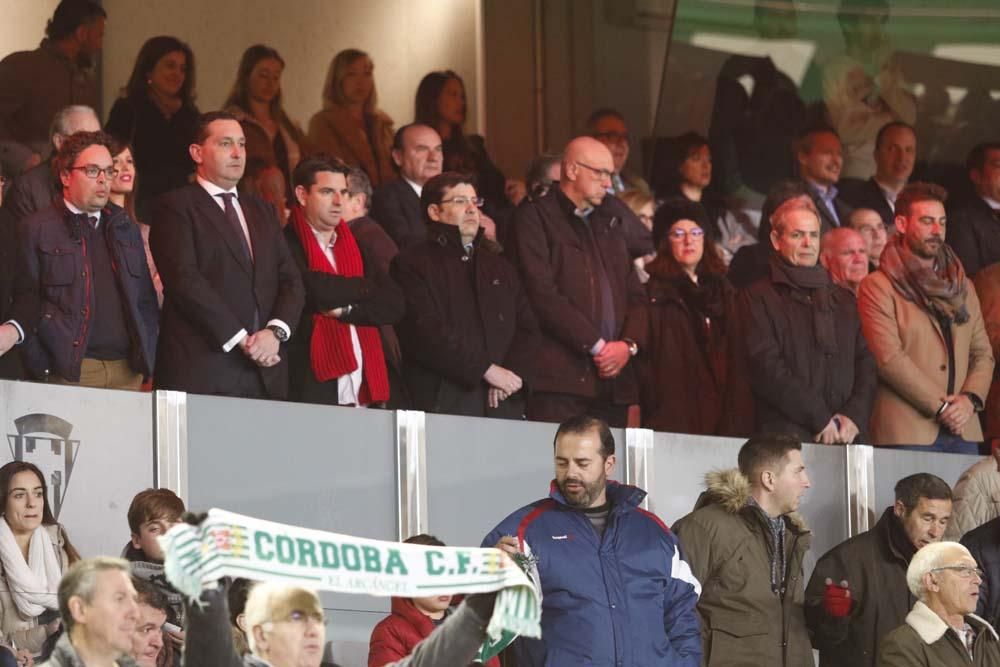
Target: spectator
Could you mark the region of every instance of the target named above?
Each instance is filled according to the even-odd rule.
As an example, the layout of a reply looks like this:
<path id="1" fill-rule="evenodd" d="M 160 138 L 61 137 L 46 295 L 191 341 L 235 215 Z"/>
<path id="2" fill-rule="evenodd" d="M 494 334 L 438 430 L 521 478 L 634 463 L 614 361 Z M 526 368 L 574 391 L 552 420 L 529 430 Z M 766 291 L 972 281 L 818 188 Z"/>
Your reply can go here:
<path id="1" fill-rule="evenodd" d="M 624 425 L 628 406 L 638 402 L 637 382 L 629 362 L 639 350 L 630 327 L 630 314 L 643 300 L 642 288 L 632 266 L 618 210 L 624 207 L 618 199 L 606 197 L 613 166 L 612 156 L 604 145 L 587 136 L 571 140 L 565 151 L 559 186 L 537 201 L 529 201 L 516 209 L 511 225 L 509 246 L 513 251 L 531 305 L 539 321 L 543 336 L 537 363 L 535 385 L 527 407 L 530 420 L 562 422 L 572 416 L 591 414 L 617 426 Z"/>
<path id="2" fill-rule="evenodd" d="M 138 171 L 144 175 L 136 196 L 136 208 L 140 219 L 148 220 L 152 200 L 160 195 L 188 184 L 193 164 L 187 148 L 194 139 L 199 113 L 195 103 L 195 61 L 193 52 L 187 44 L 172 36 L 157 36 L 146 41 L 140 50 L 128 82 L 110 112 L 105 129 L 119 141 L 133 147 Z"/>
<path id="3" fill-rule="evenodd" d="M 15 175 L 42 162 L 49 154 L 49 123 L 59 110 L 71 105 L 86 105 L 95 109 L 101 100 L 96 71 L 96 59 L 102 47 L 107 14 L 98 2 L 87 0 L 63 0 L 56 8 L 46 27 L 46 36 L 37 50 L 12 53 L 0 61 L 0 160 L 5 172 Z"/>
<path id="4" fill-rule="evenodd" d="M 701 588 L 682 556 L 676 538 L 656 515 L 639 508 L 646 492 L 607 479 L 616 465 L 614 438 L 606 421 L 586 416 L 571 418 L 559 426 L 554 441 L 555 474 L 549 497 L 530 504 L 509 515 L 484 539 L 483 546 L 495 546 L 513 556 L 523 553 L 536 560 L 542 592 L 542 640 L 519 640 L 515 653 L 519 667 L 574 667 L 585 664 L 637 667 L 641 665 L 698 666 L 703 656 L 695 608 Z"/>
<path id="5" fill-rule="evenodd" d="M 234 647 L 238 655 L 242 657 L 249 653 L 245 609 L 248 596 L 251 589 L 256 583 L 246 579 L 238 578 L 232 580 L 227 592 L 227 596 Z"/>
<path id="6" fill-rule="evenodd" d="M 895 234 L 895 226 L 890 227 L 884 224 L 878 212 L 872 209 L 864 208 L 856 208 L 850 214 L 848 220 L 848 226 L 859 233 L 864 240 L 869 262 L 869 273 L 878 269 L 882 252 L 887 244 L 890 228 Z"/>
<path id="7" fill-rule="evenodd" d="M 533 158 L 529 165 L 525 178 L 527 197 L 531 200 L 537 200 L 546 195 L 553 185 L 559 182 L 561 175 L 561 164 L 563 156 L 559 153 L 543 153 Z"/>
<path id="8" fill-rule="evenodd" d="M 370 181 L 364 171 L 356 167 L 351 167 L 347 179 L 348 196 L 342 202 L 343 216 L 356 240 L 361 252 L 372 261 L 375 268 L 383 274 L 389 275 L 391 262 L 399 252 L 398 247 L 382 226 L 369 216 L 369 208 L 372 198 L 372 189 Z M 385 407 L 389 409 L 407 409 L 410 403 L 403 378 L 402 355 L 398 337 L 393 325 L 382 325 L 380 329 L 390 386 L 390 397 Z"/>
<path id="9" fill-rule="evenodd" d="M 116 664 L 125 665 L 119 661 L 130 654 L 136 625 L 140 618 L 136 592 L 131 582 L 128 563 L 120 558 L 97 557 L 76 562 L 66 573 L 59 586 L 58 595 L 59 610 L 66 630 L 57 642 L 51 655 L 40 667 L 99 667 Z"/>
<path id="10" fill-rule="evenodd" d="M 836 132 L 828 128 L 821 127 L 805 130 L 796 142 L 795 153 L 799 168 L 800 178 L 806 183 L 809 194 L 820 216 L 822 233 L 847 224 L 850 208 L 840 195 L 836 184 L 840 177 L 843 164 L 841 142 Z M 761 233 L 766 229 L 762 220 Z"/>
<path id="11" fill-rule="evenodd" d="M 16 645 L 19 658 L 38 656 L 47 637 L 59 631 L 60 625 L 56 594 L 62 574 L 80 558 L 62 526 L 54 518 L 48 503 L 48 490 L 43 473 L 32 463 L 13 461 L 0 468 L 0 492 L 5 500 L 3 518 L 0 524 L 0 627 L 4 640 Z"/>
<path id="12" fill-rule="evenodd" d="M 485 201 L 484 207 L 491 216 L 510 205 L 505 193 L 506 182 L 503 174 L 490 158 L 487 152 L 484 138 L 479 135 L 465 135 L 463 128 L 466 120 L 467 106 L 465 86 L 460 76 L 453 70 L 431 72 L 424 76 L 417 89 L 415 103 L 414 122 L 426 125 L 436 130 L 442 140 L 443 154 L 443 170 L 475 175 L 477 192 Z"/>
<path id="13" fill-rule="evenodd" d="M 630 152 L 631 139 L 624 116 L 617 110 L 610 108 L 601 108 L 594 111 L 587 119 L 585 123 L 585 133 L 605 145 L 611 153 L 614 167 L 612 173 L 610 190 L 612 194 L 618 194 L 628 189 L 639 189 L 649 191 L 649 185 L 641 176 L 630 173 L 625 169 Z"/>
<path id="14" fill-rule="evenodd" d="M 291 255 L 301 273 L 307 304 L 303 310 L 296 337 L 289 346 L 292 398 L 299 401 L 332 405 L 366 406 L 388 402 L 390 388 L 378 325 L 394 324 L 403 315 L 404 301 L 399 288 L 361 251 L 343 215 L 343 203 L 348 194 L 347 179 L 350 170 L 342 163 L 336 164 L 322 157 L 311 157 L 300 162 L 293 174 L 297 204 L 292 210 L 291 222 L 284 232 Z"/>
<path id="15" fill-rule="evenodd" d="M 163 331 L 158 352 L 156 387 L 200 393 L 250 397 L 283 398 L 287 393 L 287 366 L 280 353 L 280 345 L 291 337 L 291 323 L 297 323 L 305 300 L 300 275 L 284 241 L 274 209 L 251 195 L 237 196 L 236 189 L 245 167 L 245 145 L 241 125 L 225 111 L 202 115 L 190 154 L 198 167 L 196 183 L 159 198 L 152 218 L 151 247 L 164 284 Z"/>
<path id="16" fill-rule="evenodd" d="M 276 50 L 268 46 L 258 44 L 250 47 L 243 53 L 232 90 L 223 107 L 241 122 L 247 142 L 247 159 L 261 158 L 267 166 L 276 167 L 282 172 L 286 193 L 292 194 L 292 174 L 302 155 L 302 148 L 305 138 L 303 132 L 287 115 L 282 103 L 281 77 L 286 64 Z M 293 203 L 293 197 L 288 196 L 289 203 Z"/>
<path id="17" fill-rule="evenodd" d="M 201 596 L 202 604 L 193 604 L 188 611 L 191 619 L 184 664 L 227 667 L 320 667 L 325 643 L 326 631 L 323 609 L 318 596 L 311 590 L 274 583 L 259 583 L 250 590 L 244 613 L 250 653 L 243 657 L 236 653 L 228 627 L 229 607 L 225 592 L 220 588 L 206 589 Z M 383 667 L 432 667 L 469 664 L 477 654 L 486 637 L 486 627 L 492 614 L 496 593 L 470 595 L 449 619 L 418 646 L 411 655 Z"/>
<path id="18" fill-rule="evenodd" d="M 875 527 L 836 546 L 820 558 L 806 588 L 805 614 L 813 639 L 813 645 L 820 653 L 820 667 L 875 667 L 881 641 L 889 632 L 903 623 L 915 600 L 907 588 L 906 569 L 919 549 L 942 539 L 952 510 L 952 492 L 944 481 L 929 473 L 918 473 L 901 479 L 895 486 L 895 501 L 893 507 L 886 508 Z"/>
<path id="19" fill-rule="evenodd" d="M 974 464 L 964 472 L 954 486 L 954 510 L 945 535 L 945 539 L 956 541 L 963 540 L 964 535 L 1000 516 L 1000 473 L 997 456 L 1000 448 L 996 448 L 993 456 L 986 457 Z"/>
<path id="20" fill-rule="evenodd" d="M 150 489 L 138 493 L 131 502 L 127 516 L 132 539 L 121 555 L 130 563 L 132 575 L 155 586 L 168 604 L 168 620 L 179 628 L 184 626 L 184 610 L 182 595 L 168 583 L 164 573 L 164 555 L 158 539 L 180 521 L 185 509 L 183 501 L 170 489 Z M 169 633 L 180 649 L 183 635 L 176 633 Z"/>
<path id="21" fill-rule="evenodd" d="M 632 189 L 621 192 L 620 198 L 636 216 L 648 233 L 652 234 L 653 228 L 653 218 L 655 211 L 655 203 L 652 193 L 642 190 Z M 633 261 L 637 275 L 641 283 L 646 284 L 650 278 L 645 269 L 646 265 L 655 258 L 657 253 L 653 252 L 636 258 Z"/>
<path id="22" fill-rule="evenodd" d="M 876 135 L 874 152 L 875 164 L 875 174 L 867 180 L 845 179 L 840 185 L 842 199 L 854 209 L 863 208 L 876 211 L 887 228 L 894 225 L 896 199 L 907 183 L 913 171 L 916 155 L 917 143 L 915 131 L 911 125 L 901 121 L 894 121 L 884 124 Z"/>
<path id="23" fill-rule="evenodd" d="M 741 247 L 756 243 L 758 229 L 743 210 L 734 210 L 722 199 L 706 191 L 712 182 L 712 159 L 708 139 L 693 132 L 689 132 L 678 137 L 668 144 L 669 149 L 663 157 L 659 176 L 662 182 L 657 184 L 657 193 L 669 201 L 676 200 L 700 203 L 704 208 L 710 223 L 705 230 L 716 246 L 727 266 Z"/>
<path id="24" fill-rule="evenodd" d="M 102 132 L 74 134 L 63 142 L 54 164 L 63 187 L 63 200 L 18 222 L 18 265 L 11 321 L 0 327 L 0 352 L 6 352 L 15 341 L 22 345 L 21 354 L 27 373 L 36 380 L 95 387 L 139 390 L 144 377 L 152 375 L 159 316 L 155 291 L 144 254 L 141 232 L 124 209 L 109 203 L 110 183 L 117 174 L 111 155 L 112 138 Z"/>
<path id="25" fill-rule="evenodd" d="M 827 270 L 834 284 L 844 288 L 856 295 L 859 284 L 869 272 L 869 258 L 866 241 L 862 235 L 850 227 L 832 229 L 823 235 L 821 242 L 820 264 Z"/>
<path id="26" fill-rule="evenodd" d="M 375 187 L 395 179 L 390 154 L 393 138 L 393 120 L 377 107 L 377 95 L 373 75 L 374 65 L 368 54 L 355 48 L 338 52 L 329 67 L 322 93 L 324 108 L 313 116 L 309 124 L 308 141 L 316 149 L 341 159 L 351 166 L 358 166 L 364 170 Z"/>
<path id="27" fill-rule="evenodd" d="M 979 666 L 1000 664 L 1000 643 L 996 632 L 990 624 L 974 614 L 983 573 L 967 549 L 956 542 L 941 542 L 923 547 L 914 557 L 907 570 L 907 583 L 912 595 L 918 599 L 902 625 L 888 634 L 881 643 L 878 667 L 925 667 L 964 664 Z"/>
<path id="28" fill-rule="evenodd" d="M 752 408 L 746 388 L 746 368 L 737 342 L 741 340 L 735 293 L 725 277 L 725 267 L 705 229 L 708 223 L 703 208 L 693 202 L 680 209 L 675 207 L 658 211 L 654 225 L 654 236 L 661 251 L 648 267 L 651 278 L 646 287 L 648 299 L 645 309 L 647 328 L 641 347 L 645 351 L 639 358 L 642 370 L 642 421 L 644 427 L 660 431 L 709 435 L 742 435 L 752 430 Z"/>
<path id="29" fill-rule="evenodd" d="M 854 297 L 832 283 L 829 274 L 816 264 L 819 249 L 820 223 L 815 209 L 807 198 L 787 200 L 772 216 L 771 241 L 775 251 L 770 260 L 771 275 L 747 288 L 741 296 L 741 319 L 746 329 L 747 354 L 758 429 L 763 432 L 786 433 L 807 441 L 826 444 L 864 442 L 876 381 L 874 362 L 862 335 Z"/>
<path id="30" fill-rule="evenodd" d="M 811 533 L 795 510 L 810 483 L 797 438 L 785 435 L 751 437 L 741 448 L 738 456 L 739 470 L 716 471 L 706 475 L 707 491 L 700 497 L 694 511 L 675 523 L 674 529 L 695 576 L 703 585 L 698 607 L 704 653 L 708 664 L 767 665 L 771 667 L 800 667 L 812 664 L 812 650 L 803 612 L 803 561 L 811 541 Z"/>
<path id="31" fill-rule="evenodd" d="M 997 227 L 1000 220 L 1000 142 L 980 143 L 972 149 L 965 163 L 969 178 L 975 188 L 976 195 L 948 211 L 949 233 L 947 240 L 961 261 L 967 275 L 972 276 L 1000 260 L 1000 234 Z"/>
<path id="32" fill-rule="evenodd" d="M 49 158 L 21 174 L 14 182 L 10 189 L 6 203 L 0 213 L 4 224 L 14 225 L 20 220 L 37 211 L 49 207 L 62 191 L 53 173 L 53 158 L 66 138 L 77 132 L 95 132 L 100 130 L 100 123 L 92 108 L 84 106 L 70 106 L 59 110 L 53 119 L 50 129 L 50 141 L 53 152 Z"/>
<path id="33" fill-rule="evenodd" d="M 484 203 L 471 183 L 473 177 L 447 171 L 425 183 L 420 200 L 426 216 L 427 240 L 403 250 L 393 263 L 391 274 L 406 296 L 407 313 L 397 328 L 406 364 L 405 373 L 410 396 L 416 409 L 460 415 L 523 418 L 525 394 L 521 392 L 538 358 L 537 324 L 515 268 L 500 254 L 500 248 L 488 239 L 480 226 L 479 207 Z"/>
<path id="34" fill-rule="evenodd" d="M 442 159 L 443 151 L 440 137 L 434 129 L 421 123 L 402 126 L 395 134 L 392 150 L 392 158 L 400 173 L 400 178 L 386 183 L 374 191 L 371 207 L 371 216 L 380 223 L 401 250 L 425 239 L 427 232 L 420 204 L 422 188 L 425 183 L 442 172 Z"/>
<path id="35" fill-rule="evenodd" d="M 993 624 L 1000 618 L 1000 538 L 1000 520 L 995 517 L 977 526 L 972 527 L 961 539 L 961 543 L 967 548 L 985 573 L 982 578 L 976 609 L 977 614 Z M 982 463 L 991 465 L 992 472 L 996 473 L 996 461 L 991 457 Z"/>
<path id="36" fill-rule="evenodd" d="M 404 658 L 413 652 L 414 648 L 444 622 L 451 609 L 452 594 L 418 598 L 393 597 L 391 601 L 391 614 L 377 624 L 371 635 L 368 662 L 368 667 L 379 667 Z M 422 534 L 408 538 L 404 543 L 428 546 L 446 546 L 442 541 L 431 535 Z M 493 657 L 486 663 L 487 667 L 500 667 L 499 657 Z"/>
<path id="37" fill-rule="evenodd" d="M 237 186 L 239 192 L 257 197 L 274 208 L 282 228 L 286 227 L 290 211 L 288 204 L 288 187 L 285 180 L 285 176 L 277 166 L 270 166 L 260 157 L 248 158 L 243 176 Z"/>
<path id="38" fill-rule="evenodd" d="M 958 258 L 944 240 L 946 194 L 942 187 L 915 182 L 903 189 L 896 201 L 896 225 L 899 233 L 890 240 L 882 254 L 879 270 L 867 276 L 859 288 L 858 303 L 864 333 L 878 366 L 879 382 L 872 410 L 871 429 L 872 444 L 917 445 L 923 450 L 954 451 L 977 454 L 982 431 L 975 413 L 981 411 L 993 375 L 994 361 L 976 294 Z"/>
<path id="39" fill-rule="evenodd" d="M 147 264 L 157 295 L 158 304 L 162 306 L 163 298 L 163 287 L 149 247 L 149 225 L 142 222 L 136 218 L 135 204 L 135 192 L 136 172 L 134 160 L 130 146 L 117 146 L 112 150 L 117 151 L 113 156 L 113 164 L 117 172 L 110 185 L 109 201 L 113 204 L 124 209 L 132 220 L 138 224 L 142 236 Z"/>
<path id="40" fill-rule="evenodd" d="M 166 632 L 163 627 L 167 620 L 170 607 L 162 593 L 152 584 L 142 579 L 132 576 L 132 583 L 137 593 L 138 617 L 132 639 L 130 655 L 138 667 L 167 667 L 173 665 L 173 655 L 170 644 L 165 639 Z"/>

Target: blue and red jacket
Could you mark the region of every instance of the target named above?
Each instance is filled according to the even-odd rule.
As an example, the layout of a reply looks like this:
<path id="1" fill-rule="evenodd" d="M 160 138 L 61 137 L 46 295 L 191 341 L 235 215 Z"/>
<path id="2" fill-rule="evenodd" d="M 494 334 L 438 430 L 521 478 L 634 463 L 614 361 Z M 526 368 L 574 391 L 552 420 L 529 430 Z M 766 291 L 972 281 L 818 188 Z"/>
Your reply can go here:
<path id="1" fill-rule="evenodd" d="M 505 518 L 483 541 L 483 547 L 492 547 L 504 536 L 516 536 L 521 544 L 527 543 L 536 559 L 543 593 L 542 641 L 517 640 L 518 667 L 577 667 L 582 664 L 597 667 L 700 667 L 702 656 L 700 625 L 696 610 L 700 588 L 687 563 L 682 559 L 677 538 L 657 516 L 638 507 L 647 493 L 635 487 L 608 481 L 606 493 L 611 506 L 605 533 L 601 538 L 583 512 L 567 504 L 554 481 L 548 497 L 524 507 Z"/>

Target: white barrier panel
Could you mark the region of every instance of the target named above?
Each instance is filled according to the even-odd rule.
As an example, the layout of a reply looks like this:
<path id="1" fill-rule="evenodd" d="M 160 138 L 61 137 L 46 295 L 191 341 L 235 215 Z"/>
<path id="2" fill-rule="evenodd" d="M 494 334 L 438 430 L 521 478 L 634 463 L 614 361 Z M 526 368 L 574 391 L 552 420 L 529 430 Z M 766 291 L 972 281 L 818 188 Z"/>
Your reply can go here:
<path id="1" fill-rule="evenodd" d="M 3 425 L 8 446 L 0 449 L 0 465 L 15 459 L 31 462 L 42 470 L 48 487 L 50 505 L 58 521 L 65 526 L 72 542 L 83 556 L 119 555 L 130 538 L 126 515 L 132 498 L 137 492 L 152 486 L 154 470 L 152 398 L 149 393 L 89 389 L 22 382 L 0 381 L 0 421 Z"/>

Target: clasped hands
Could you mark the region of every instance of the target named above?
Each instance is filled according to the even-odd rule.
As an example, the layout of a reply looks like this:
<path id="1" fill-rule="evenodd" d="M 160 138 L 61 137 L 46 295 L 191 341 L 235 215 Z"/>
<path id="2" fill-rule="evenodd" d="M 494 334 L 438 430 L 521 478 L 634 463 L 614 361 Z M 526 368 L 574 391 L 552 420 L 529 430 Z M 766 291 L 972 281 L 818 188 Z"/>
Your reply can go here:
<path id="1" fill-rule="evenodd" d="M 248 358 L 259 366 L 265 368 L 274 366 L 280 362 L 279 350 L 280 342 L 270 329 L 263 329 L 246 336 L 238 343 L 239 347 Z"/>

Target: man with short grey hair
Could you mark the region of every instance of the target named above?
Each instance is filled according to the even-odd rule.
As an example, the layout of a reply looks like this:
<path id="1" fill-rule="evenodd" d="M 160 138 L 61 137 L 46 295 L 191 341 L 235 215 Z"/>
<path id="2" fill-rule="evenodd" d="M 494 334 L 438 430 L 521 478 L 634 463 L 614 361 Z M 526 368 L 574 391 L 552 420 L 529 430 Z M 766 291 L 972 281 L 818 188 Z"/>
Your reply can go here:
<path id="1" fill-rule="evenodd" d="M 52 160 L 66 138 L 80 131 L 95 132 L 101 129 L 97 115 L 90 106 L 72 105 L 59 110 L 52 119 L 49 135 L 52 151 L 48 159 L 22 173 L 14 182 L 0 212 L 0 224 L 15 224 L 19 220 L 37 211 L 48 207 L 61 191 L 52 171 Z"/>
<path id="2" fill-rule="evenodd" d="M 121 558 L 97 557 L 79 561 L 68 569 L 59 585 L 58 598 L 60 613 L 66 631 L 58 640 L 48 660 L 38 667 L 105 667 L 109 665 L 120 667 L 134 667 L 135 663 L 130 656 L 133 635 L 139 616 L 137 594 L 131 580 L 129 563 Z"/>
<path id="3" fill-rule="evenodd" d="M 918 600 L 906 618 L 905 624 L 890 632 L 883 640 L 879 654 L 878 667 L 930 667 L 940 665 L 961 665 L 991 666 L 1000 665 L 1000 640 L 994 628 L 986 621 L 974 614 L 983 575 L 967 548 L 956 542 L 940 542 L 925 546 L 913 557 L 907 570 L 907 584 L 911 592 Z"/>

